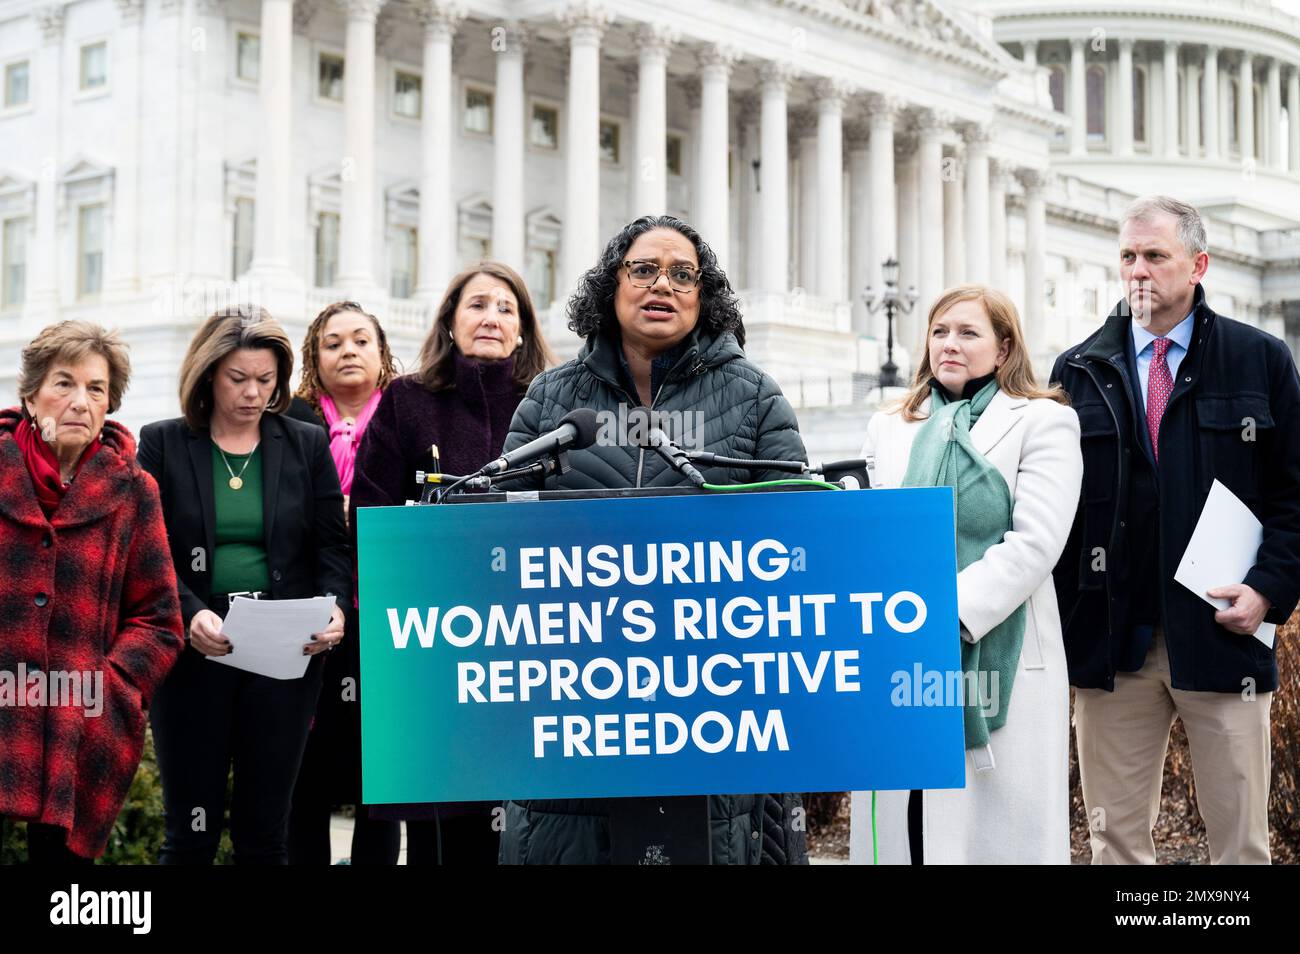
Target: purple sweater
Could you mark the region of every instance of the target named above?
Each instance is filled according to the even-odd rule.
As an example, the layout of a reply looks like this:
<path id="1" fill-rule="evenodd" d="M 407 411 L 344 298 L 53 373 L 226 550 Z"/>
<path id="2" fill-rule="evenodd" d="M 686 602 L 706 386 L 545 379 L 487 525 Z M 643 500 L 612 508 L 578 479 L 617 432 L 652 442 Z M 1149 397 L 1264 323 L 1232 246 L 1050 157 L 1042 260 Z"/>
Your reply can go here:
<path id="1" fill-rule="evenodd" d="M 442 472 L 460 476 L 471 473 L 500 455 L 514 413 L 523 396 L 523 390 L 513 379 L 513 359 L 485 364 L 463 356 L 458 351 L 454 353 L 455 377 L 454 386 L 432 393 L 416 377 L 406 376 L 396 379 L 388 386 L 367 428 L 358 451 L 351 501 L 352 506 L 400 505 L 417 497 L 415 471 L 430 469 L 429 445 L 438 444 Z"/>

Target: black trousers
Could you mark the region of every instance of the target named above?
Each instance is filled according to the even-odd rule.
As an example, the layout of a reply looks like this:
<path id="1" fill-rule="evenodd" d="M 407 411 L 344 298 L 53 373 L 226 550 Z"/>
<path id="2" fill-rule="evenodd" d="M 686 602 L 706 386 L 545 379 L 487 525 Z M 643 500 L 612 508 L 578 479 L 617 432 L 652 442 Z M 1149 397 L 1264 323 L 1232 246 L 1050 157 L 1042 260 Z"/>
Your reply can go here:
<path id="1" fill-rule="evenodd" d="M 233 764 L 234 778 L 231 799 L 231 834 L 236 864 L 286 864 L 288 823 L 292 793 L 320 689 L 323 658 L 314 656 L 303 678 L 278 681 L 213 662 L 189 647 L 155 696 L 151 708 L 151 721 L 164 795 L 165 836 L 159 864 L 212 864 L 219 845 L 223 824 L 228 776 Z"/>
<path id="2" fill-rule="evenodd" d="M 335 805 L 356 805 L 349 861 L 354 865 L 396 865 L 399 857 L 401 836 L 400 822 L 373 817 L 361 802 L 359 625 L 356 609 L 345 610 L 345 638 L 337 650 L 324 656 L 322 689 L 294 790 L 289 830 L 289 864 L 331 864 L 330 826 L 331 812 Z"/>
<path id="3" fill-rule="evenodd" d="M 67 830 L 57 826 L 28 822 L 26 828 L 28 855 L 28 864 L 36 866 L 90 866 L 94 864 L 94 859 L 86 858 L 76 854 L 66 847 Z M 2 842 L 6 820 L 0 816 L 0 842 Z"/>

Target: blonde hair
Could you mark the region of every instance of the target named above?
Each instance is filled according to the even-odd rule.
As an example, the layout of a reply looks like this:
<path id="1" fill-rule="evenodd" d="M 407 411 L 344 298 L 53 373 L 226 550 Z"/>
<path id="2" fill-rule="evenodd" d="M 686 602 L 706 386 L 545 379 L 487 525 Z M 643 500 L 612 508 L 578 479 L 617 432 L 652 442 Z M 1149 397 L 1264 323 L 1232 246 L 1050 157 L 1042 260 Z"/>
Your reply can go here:
<path id="1" fill-rule="evenodd" d="M 213 376 L 217 363 L 238 349 L 269 349 L 275 355 L 277 370 L 276 387 L 266 408 L 267 413 L 280 413 L 287 409 L 292 399 L 289 384 L 293 367 L 293 349 L 289 338 L 280 324 L 263 308 L 251 305 L 221 309 L 202 324 L 192 340 L 180 368 L 179 377 L 179 396 L 183 416 L 189 426 L 197 431 L 208 426 L 213 408 Z"/>
<path id="2" fill-rule="evenodd" d="M 58 363 L 78 364 L 93 353 L 104 357 L 108 367 L 108 413 L 117 412 L 131 375 L 128 347 L 115 331 L 107 331 L 101 326 L 85 320 L 64 320 L 44 328 L 22 351 L 17 382 L 17 389 L 23 415 L 29 417 L 26 402 L 37 394 L 53 366 Z"/>
<path id="3" fill-rule="evenodd" d="M 990 287 L 972 284 L 956 286 L 943 292 L 930 309 L 921 354 L 910 389 L 896 407 L 901 407 L 903 419 L 910 422 L 924 419 L 919 409 L 930 395 L 935 376 L 929 359 L 929 338 L 932 325 L 956 304 L 968 301 L 978 301 L 991 322 L 995 338 L 1008 344 L 1007 358 L 995 372 L 998 388 L 1011 396 L 1034 399 L 1044 398 L 1068 405 L 1068 398 L 1060 387 L 1044 389 L 1038 385 L 1024 339 L 1015 305 L 1007 295 Z"/>

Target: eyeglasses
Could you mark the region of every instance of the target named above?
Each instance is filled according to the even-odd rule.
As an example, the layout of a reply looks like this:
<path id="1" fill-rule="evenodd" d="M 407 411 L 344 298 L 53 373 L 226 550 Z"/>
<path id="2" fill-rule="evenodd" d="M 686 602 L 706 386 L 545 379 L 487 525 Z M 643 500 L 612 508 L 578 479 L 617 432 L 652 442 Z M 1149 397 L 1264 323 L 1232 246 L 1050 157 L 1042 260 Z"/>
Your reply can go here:
<path id="1" fill-rule="evenodd" d="M 646 288 L 651 287 L 656 283 L 661 275 L 666 275 L 671 289 L 678 293 L 688 293 L 694 291 L 700 281 L 701 273 L 699 269 L 686 264 L 676 264 L 664 269 L 652 262 L 626 260 L 621 263 L 626 270 L 629 281 L 634 287 Z"/>

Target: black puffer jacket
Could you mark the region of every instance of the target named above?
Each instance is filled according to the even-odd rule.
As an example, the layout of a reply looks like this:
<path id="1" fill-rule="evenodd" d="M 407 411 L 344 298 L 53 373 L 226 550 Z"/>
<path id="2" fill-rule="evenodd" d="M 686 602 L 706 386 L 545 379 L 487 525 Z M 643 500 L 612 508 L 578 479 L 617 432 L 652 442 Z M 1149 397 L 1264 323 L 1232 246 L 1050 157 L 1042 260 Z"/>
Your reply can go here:
<path id="1" fill-rule="evenodd" d="M 808 460 L 794 412 L 775 380 L 747 359 L 732 333 L 713 335 L 697 326 L 683 355 L 669 373 L 654 398 L 653 410 L 668 418 L 668 434 L 688 449 L 705 450 L 724 456 L 752 459 Z M 557 427 L 564 416 L 575 408 L 586 407 L 601 413 L 602 424 L 618 418 L 620 405 L 630 409 L 641 405 L 621 384 L 619 344 L 603 332 L 589 338 L 576 359 L 537 375 L 515 415 L 503 449 L 507 452 Z M 570 452 L 571 471 L 560 477 L 548 478 L 545 489 L 581 489 L 672 486 L 685 482 L 656 453 L 600 440 L 588 449 Z M 723 484 L 791 477 L 788 473 L 701 468 L 707 481 Z M 672 432 L 676 421 L 687 428 L 685 440 Z M 698 421 L 703 433 L 691 431 Z"/>
<path id="2" fill-rule="evenodd" d="M 750 459 L 808 460 L 793 410 L 773 379 L 747 359 L 732 333 L 713 335 L 697 326 L 684 353 L 664 379 L 652 406 L 671 420 L 697 421 L 692 417 L 673 418 L 673 413 L 701 412 L 702 433 L 680 443 L 726 456 Z M 556 799 L 507 802 L 500 861 L 506 864 L 603 864 L 611 860 L 608 799 Z M 508 451 L 558 426 L 561 419 L 575 408 L 586 407 L 617 417 L 620 405 L 633 409 L 640 404 L 620 383 L 618 342 L 602 333 L 589 338 L 576 359 L 538 375 L 516 412 L 503 450 Z M 798 795 L 710 795 L 711 856 L 714 864 L 807 863 Z M 571 471 L 558 478 L 548 478 L 545 489 L 582 489 L 673 486 L 686 482 L 655 454 L 600 441 L 588 449 L 570 452 Z M 793 476 L 785 473 L 701 468 L 711 483 L 737 483 Z"/>

